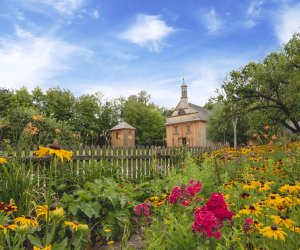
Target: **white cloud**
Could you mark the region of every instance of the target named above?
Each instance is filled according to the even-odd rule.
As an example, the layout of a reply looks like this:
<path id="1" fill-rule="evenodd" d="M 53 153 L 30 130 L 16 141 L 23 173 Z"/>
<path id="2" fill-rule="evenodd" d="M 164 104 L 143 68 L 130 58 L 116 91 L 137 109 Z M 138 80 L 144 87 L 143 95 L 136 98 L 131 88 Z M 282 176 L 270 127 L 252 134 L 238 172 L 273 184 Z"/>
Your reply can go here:
<path id="1" fill-rule="evenodd" d="M 98 10 L 96 8 L 93 12 L 92 10 L 91 16 L 96 19 L 98 19 L 100 15 Z"/>
<path id="2" fill-rule="evenodd" d="M 249 17 L 255 17 L 261 14 L 262 8 L 262 6 L 264 2 L 261 0 L 255 0 L 251 2 L 250 3 L 250 4 L 246 12 L 246 15 Z"/>
<path id="3" fill-rule="evenodd" d="M 132 43 L 136 44 L 143 47 L 147 47 L 151 51 L 159 51 L 161 48 L 162 40 L 176 30 L 172 27 L 167 25 L 164 20 L 162 20 L 160 16 L 140 14 L 135 17 L 136 18 L 135 22 L 125 31 L 120 34 L 120 38 L 127 40 Z"/>
<path id="4" fill-rule="evenodd" d="M 247 29 L 251 29 L 257 25 L 257 22 L 253 20 L 249 19 L 248 20 L 242 21 L 239 22 L 239 24 L 240 26 L 245 28 Z"/>
<path id="5" fill-rule="evenodd" d="M 23 29 L 18 25 L 15 25 L 15 32 L 17 37 L 21 38 L 25 38 L 29 39 L 33 38 L 32 32 L 31 34 L 30 32 Z"/>
<path id="6" fill-rule="evenodd" d="M 222 27 L 223 26 L 222 23 L 221 19 L 220 19 L 214 9 L 211 9 L 208 13 L 204 13 L 202 16 L 202 20 L 207 29 L 210 33 L 217 33 Z"/>
<path id="7" fill-rule="evenodd" d="M 286 43 L 292 36 L 294 32 L 300 32 L 300 4 L 297 4 L 299 5 L 284 7 L 278 14 L 275 18 L 274 23 L 275 21 L 275 29 L 278 40 L 282 43 Z"/>
<path id="8" fill-rule="evenodd" d="M 39 3 L 42 3 L 50 6 L 61 15 L 71 15 L 82 7 L 86 2 L 86 0 L 38 0 Z M 33 1 L 38 1 L 36 0 L 35 0 Z"/>
<path id="9" fill-rule="evenodd" d="M 15 27 L 16 37 L 14 38 L 0 38 L 0 83 L 1 87 L 4 87 L 16 89 L 24 85 L 29 88 L 37 85 L 41 86 L 44 82 L 48 81 L 58 74 L 71 69 L 76 57 L 85 58 L 91 56 L 92 52 L 86 49 L 66 42 L 57 38 L 36 36 L 18 26 Z"/>

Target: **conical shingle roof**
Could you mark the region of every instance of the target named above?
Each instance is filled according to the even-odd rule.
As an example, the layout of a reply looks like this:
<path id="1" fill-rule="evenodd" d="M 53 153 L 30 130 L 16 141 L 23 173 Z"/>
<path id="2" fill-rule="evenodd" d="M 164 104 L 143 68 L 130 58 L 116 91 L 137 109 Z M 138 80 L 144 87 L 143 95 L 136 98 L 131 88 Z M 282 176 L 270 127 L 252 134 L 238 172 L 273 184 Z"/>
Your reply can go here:
<path id="1" fill-rule="evenodd" d="M 109 130 L 113 130 L 128 129 L 135 130 L 135 128 L 130 125 L 129 124 L 125 122 L 122 122 L 118 124 Z"/>

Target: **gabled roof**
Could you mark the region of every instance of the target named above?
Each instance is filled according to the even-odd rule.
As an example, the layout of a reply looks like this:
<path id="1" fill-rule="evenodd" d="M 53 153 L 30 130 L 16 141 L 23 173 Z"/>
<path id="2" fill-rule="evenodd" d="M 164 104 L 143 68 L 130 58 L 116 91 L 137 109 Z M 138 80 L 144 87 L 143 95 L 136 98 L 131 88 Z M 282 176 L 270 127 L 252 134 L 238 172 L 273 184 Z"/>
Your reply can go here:
<path id="1" fill-rule="evenodd" d="M 129 124 L 125 122 L 122 122 L 120 123 L 109 130 L 113 130 L 128 129 L 135 130 L 135 128 L 130 125 Z"/>
<path id="2" fill-rule="evenodd" d="M 195 110 L 195 111 L 199 112 L 201 118 L 206 121 L 208 120 L 209 110 L 203 107 L 190 103 L 188 103 L 188 106 Z"/>

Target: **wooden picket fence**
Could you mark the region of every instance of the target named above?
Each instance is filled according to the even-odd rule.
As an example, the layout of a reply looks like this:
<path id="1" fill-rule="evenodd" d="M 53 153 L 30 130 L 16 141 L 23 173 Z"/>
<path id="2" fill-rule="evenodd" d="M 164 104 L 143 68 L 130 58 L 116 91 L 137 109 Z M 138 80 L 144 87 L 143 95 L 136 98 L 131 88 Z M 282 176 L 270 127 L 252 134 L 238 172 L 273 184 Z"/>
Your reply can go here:
<path id="1" fill-rule="evenodd" d="M 175 167 L 178 167 L 182 161 L 186 152 L 191 152 L 191 155 L 200 157 L 204 152 L 209 152 L 215 149 L 215 147 L 195 147 L 187 148 L 183 147 L 179 148 L 144 146 L 140 146 L 129 148 L 118 148 L 94 146 L 84 146 L 82 145 L 78 147 L 74 146 L 68 149 L 72 151 L 73 153 L 70 169 L 75 175 L 84 175 L 88 172 L 91 165 L 99 163 L 103 164 L 107 163 L 107 166 L 118 166 L 118 174 L 127 179 L 138 179 L 148 177 L 156 173 L 167 175 L 170 170 Z M 32 160 L 37 160 L 34 156 L 34 151 L 39 148 L 35 145 L 26 145 L 26 148 L 16 147 L 16 156 L 21 159 L 23 158 L 28 161 Z"/>

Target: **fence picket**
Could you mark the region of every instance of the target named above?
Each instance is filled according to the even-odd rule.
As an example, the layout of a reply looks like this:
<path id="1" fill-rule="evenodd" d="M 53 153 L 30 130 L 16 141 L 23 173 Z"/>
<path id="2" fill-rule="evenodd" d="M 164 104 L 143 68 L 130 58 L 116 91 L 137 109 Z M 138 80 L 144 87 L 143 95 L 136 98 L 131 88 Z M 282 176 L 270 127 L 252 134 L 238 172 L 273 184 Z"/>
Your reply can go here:
<path id="1" fill-rule="evenodd" d="M 143 179 L 152 175 L 154 171 L 160 171 L 162 175 L 167 175 L 172 168 L 181 166 L 179 165 L 180 156 L 184 154 L 188 151 L 194 156 L 203 154 L 211 151 L 217 149 L 216 147 L 205 148 L 201 147 L 185 148 L 175 148 L 147 146 L 140 146 L 128 148 L 113 148 L 109 146 L 103 147 L 93 145 L 91 146 L 88 145 L 84 146 L 82 144 L 78 146 L 72 146 L 70 147 L 73 153 L 72 160 L 70 164 L 70 177 L 78 177 L 84 180 L 84 175 L 90 171 L 89 165 L 90 166 L 96 162 L 98 162 L 106 167 L 104 162 L 112 163 L 108 166 L 119 167 L 117 171 L 120 178 L 131 179 Z M 32 157 L 33 151 L 37 149 L 36 145 L 31 146 L 29 145 L 22 146 L 17 146 L 15 150 L 15 156 L 19 158 L 25 158 Z M 36 166 L 36 173 L 39 175 L 46 171 L 45 166 L 50 163 L 44 162 Z"/>

